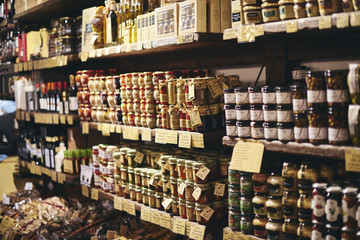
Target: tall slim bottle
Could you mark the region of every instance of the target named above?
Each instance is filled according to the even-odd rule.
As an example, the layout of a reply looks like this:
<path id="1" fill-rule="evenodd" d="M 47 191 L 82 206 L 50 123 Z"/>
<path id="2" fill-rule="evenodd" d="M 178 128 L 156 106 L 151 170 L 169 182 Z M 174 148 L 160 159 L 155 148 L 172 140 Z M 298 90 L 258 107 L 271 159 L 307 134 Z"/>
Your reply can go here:
<path id="1" fill-rule="evenodd" d="M 72 114 L 78 114 L 78 103 L 77 92 L 77 88 L 75 83 L 75 79 L 74 75 L 70 75 L 69 79 L 70 85 L 70 86 L 68 90 L 69 106 L 69 113 Z"/>
<path id="2" fill-rule="evenodd" d="M 110 3 L 109 7 L 109 11 L 106 17 L 106 45 L 108 46 L 112 46 L 117 45 L 118 35 L 118 20 L 116 12 L 116 8 L 115 1 L 112 0 Z"/>

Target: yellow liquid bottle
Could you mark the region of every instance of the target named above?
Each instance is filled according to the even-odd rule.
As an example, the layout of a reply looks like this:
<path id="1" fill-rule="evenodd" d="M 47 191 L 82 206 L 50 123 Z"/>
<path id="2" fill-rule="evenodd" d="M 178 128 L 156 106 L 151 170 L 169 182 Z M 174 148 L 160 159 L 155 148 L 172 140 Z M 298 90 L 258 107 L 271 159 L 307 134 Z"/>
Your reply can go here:
<path id="1" fill-rule="evenodd" d="M 132 43 L 131 38 L 131 25 L 132 17 L 130 9 L 130 1 L 128 0 L 126 0 L 125 5 L 125 23 L 124 40 L 124 44 L 128 44 Z"/>

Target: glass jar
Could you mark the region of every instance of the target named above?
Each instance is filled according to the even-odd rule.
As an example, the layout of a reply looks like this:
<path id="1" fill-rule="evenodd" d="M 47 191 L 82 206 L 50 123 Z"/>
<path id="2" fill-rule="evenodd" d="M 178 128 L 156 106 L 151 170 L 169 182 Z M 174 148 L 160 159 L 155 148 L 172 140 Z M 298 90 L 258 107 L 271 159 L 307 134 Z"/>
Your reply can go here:
<path id="1" fill-rule="evenodd" d="M 156 127 L 156 115 L 147 114 L 147 121 L 146 119 L 147 126 L 148 128 L 152 128 L 151 129 Z"/>
<path id="2" fill-rule="evenodd" d="M 244 6 L 243 8 L 244 16 L 244 20 L 245 24 L 258 24 L 262 23 L 261 8 L 262 7 L 254 6 Z"/>
<path id="3" fill-rule="evenodd" d="M 306 6 L 305 0 L 295 0 L 294 3 L 294 8 L 295 18 L 297 19 L 306 17 L 306 9 L 305 4 Z"/>
<path id="4" fill-rule="evenodd" d="M 198 199 L 195 199 L 196 202 L 201 204 L 205 204 L 210 202 L 210 185 L 209 183 L 205 184 L 199 184 L 195 183 L 194 186 L 194 192 L 196 189 L 200 189 L 201 191 L 201 193 Z"/>
<path id="5" fill-rule="evenodd" d="M 186 160 L 185 163 L 185 168 L 186 180 L 190 181 L 194 181 L 193 172 L 193 167 L 192 169 L 194 161 L 190 160 Z"/>
<path id="6" fill-rule="evenodd" d="M 334 13 L 340 12 L 341 10 L 340 5 L 340 1 L 336 0 L 320 1 L 318 0 L 319 11 L 321 16 L 330 15 Z"/>
<path id="7" fill-rule="evenodd" d="M 290 162 L 284 162 L 283 165 L 282 171 L 282 175 L 284 179 L 284 190 L 287 191 L 297 191 L 298 189 L 298 181 L 297 174 L 299 170 L 299 166 Z"/>
<path id="8" fill-rule="evenodd" d="M 266 229 L 267 239 L 283 239 L 282 236 L 282 222 L 281 220 L 273 219 L 269 219 L 268 222 L 265 227 Z"/>
<path id="9" fill-rule="evenodd" d="M 116 106 L 115 96 L 114 93 L 110 92 L 108 94 L 107 101 L 110 108 L 115 108 Z"/>
<path id="10" fill-rule="evenodd" d="M 145 109 L 147 114 L 152 114 L 152 115 L 156 114 L 156 105 L 155 101 L 148 100 L 146 101 L 146 105 Z"/>
<path id="11" fill-rule="evenodd" d="M 250 123 L 251 131 L 251 138 L 258 139 L 264 139 L 264 133 L 263 122 L 252 122 Z"/>
<path id="12" fill-rule="evenodd" d="M 346 70 L 338 70 L 336 71 L 326 70 L 324 74 L 327 87 L 327 93 L 326 91 L 327 101 L 329 106 L 340 105 L 344 105 L 349 102 L 349 95 L 347 83 L 347 75 L 348 71 Z"/>
<path id="13" fill-rule="evenodd" d="M 348 125 L 347 113 L 347 109 L 344 110 L 341 106 L 338 105 L 328 106 L 328 134 L 329 144 L 334 145 L 340 146 L 343 145 L 348 145 L 350 141 L 350 135 Z"/>
<path id="14" fill-rule="evenodd" d="M 150 208 L 156 208 L 156 202 L 155 193 L 157 193 L 153 190 L 148 190 L 148 204 Z"/>
<path id="15" fill-rule="evenodd" d="M 60 18 L 60 32 L 61 36 L 70 36 L 75 35 L 75 24 L 74 19 L 73 19 L 69 17 L 64 17 Z"/>
<path id="16" fill-rule="evenodd" d="M 195 201 L 194 197 L 192 196 L 194 189 L 194 182 L 189 181 L 185 181 L 185 186 L 186 184 L 185 191 L 185 199 L 188 201 Z"/>
<path id="17" fill-rule="evenodd" d="M 315 145 L 324 144 L 328 143 L 328 117 L 326 111 L 323 107 L 317 105 L 313 107 L 309 107 L 308 113 L 309 131 L 309 142 Z"/>
<path id="18" fill-rule="evenodd" d="M 187 217 L 186 204 L 186 200 L 184 199 L 179 199 L 179 213 L 180 217 L 186 219 Z"/>
<path id="19" fill-rule="evenodd" d="M 267 200 L 267 199 L 266 195 L 258 193 L 255 193 L 255 195 L 253 199 L 252 200 L 253 210 L 255 215 L 267 216 L 266 215 L 266 209 L 265 204 Z"/>
<path id="20" fill-rule="evenodd" d="M 170 191 L 171 189 L 171 195 L 175 197 L 178 197 L 179 196 L 178 191 L 178 186 L 177 182 L 178 183 L 176 178 L 170 178 L 170 182 L 171 186 Z"/>
<path id="21" fill-rule="evenodd" d="M 269 22 L 279 21 L 280 20 L 279 11 L 279 4 L 275 3 L 270 3 L 266 2 L 261 5 L 262 9 L 262 15 L 263 21 L 264 23 Z"/>
<path id="22" fill-rule="evenodd" d="M 240 199 L 240 211 L 242 215 L 252 215 L 253 211 L 252 200 L 252 196 L 250 195 L 245 195 L 241 194 Z"/>
<path id="23" fill-rule="evenodd" d="M 225 116 L 226 120 L 236 120 L 237 118 L 237 110 L 235 108 L 236 105 L 234 104 L 227 104 L 225 105 L 224 106 L 225 112 Z"/>
<path id="24" fill-rule="evenodd" d="M 262 104 L 263 102 L 262 96 L 261 89 L 260 87 L 254 86 L 255 87 L 250 87 L 248 88 L 249 98 L 249 103 L 252 104 Z"/>
<path id="25" fill-rule="evenodd" d="M 294 139 L 294 124 L 291 122 L 279 122 L 277 123 L 278 131 L 278 138 L 280 141 L 285 143 L 286 142 L 293 141 Z"/>
<path id="26" fill-rule="evenodd" d="M 207 221 L 203 216 L 202 218 L 201 214 L 205 208 L 210 206 L 210 204 L 202 204 L 196 203 L 195 206 L 196 217 L 196 221 L 199 225 L 200 224 L 204 225 L 208 223 L 208 219 Z"/>
<path id="27" fill-rule="evenodd" d="M 238 121 L 249 121 L 250 119 L 250 106 L 248 105 L 236 105 L 236 116 L 238 117 L 236 117 Z"/>
<path id="28" fill-rule="evenodd" d="M 264 117 L 263 117 L 265 122 L 276 122 L 277 120 L 277 116 L 276 105 L 274 104 L 265 104 L 261 106 L 263 107 L 262 108 Z"/>
<path id="29" fill-rule="evenodd" d="M 297 206 L 298 196 L 297 192 L 293 192 L 285 191 L 284 190 L 282 199 L 283 217 L 286 218 L 297 219 L 298 215 L 298 210 Z"/>
<path id="30" fill-rule="evenodd" d="M 300 222 L 310 222 L 311 220 L 312 215 L 311 202 L 311 194 L 305 193 L 304 195 L 303 193 L 299 195 L 299 198 L 297 202 L 298 212 L 298 218 Z"/>
<path id="31" fill-rule="evenodd" d="M 250 107 L 250 119 L 251 121 L 255 121 L 259 122 L 264 120 L 262 108 L 262 104 L 251 104 Z"/>
<path id="32" fill-rule="evenodd" d="M 172 214 L 175 216 L 179 216 L 179 198 L 177 197 L 172 196 L 171 198 L 172 200 L 171 206 Z"/>
<path id="33" fill-rule="evenodd" d="M 164 208 L 162 204 L 163 198 L 164 197 L 163 193 L 159 192 L 156 192 L 155 195 L 155 199 L 156 203 L 155 204 L 157 209 L 163 211 L 164 211 Z"/>
<path id="34" fill-rule="evenodd" d="M 285 85 L 279 85 L 281 86 L 276 86 L 275 91 L 276 89 L 276 103 L 279 104 L 291 104 L 292 102 L 292 95 L 289 87 Z"/>
<path id="35" fill-rule="evenodd" d="M 256 237 L 265 238 L 266 238 L 267 234 L 266 233 L 266 227 L 267 221 L 266 216 L 261 216 L 255 215 L 255 217 L 253 221 L 254 230 L 254 234 Z"/>
<path id="36" fill-rule="evenodd" d="M 256 193 L 266 193 L 268 192 L 268 188 L 267 184 L 268 174 L 264 173 L 254 173 L 252 176 L 253 186 L 255 194 Z"/>
<path id="37" fill-rule="evenodd" d="M 236 96 L 234 90 L 235 89 L 225 89 L 223 90 L 224 94 L 224 103 L 227 104 L 235 104 L 236 102 Z"/>
<path id="38" fill-rule="evenodd" d="M 144 84 L 149 86 L 153 85 L 153 73 L 151 72 L 145 72 L 144 75 L 145 73 L 144 78 Z"/>
<path id="39" fill-rule="evenodd" d="M 298 221 L 295 219 L 286 219 L 285 218 L 284 223 L 282 226 L 283 237 L 285 237 L 287 239 L 297 239 L 297 235 Z"/>
<path id="40" fill-rule="evenodd" d="M 237 132 L 237 136 L 241 138 L 250 138 L 251 136 L 251 134 L 250 121 L 238 121 L 236 122 Z"/>
<path id="41" fill-rule="evenodd" d="M 145 96 L 146 100 L 153 101 L 155 100 L 154 95 L 154 87 L 148 87 L 150 86 L 146 87 L 145 88 Z"/>
<path id="42" fill-rule="evenodd" d="M 299 239 L 310 239 L 312 236 L 312 224 L 307 222 L 300 222 L 297 231 L 297 235 Z"/>
<path id="43" fill-rule="evenodd" d="M 149 204 L 148 189 L 144 187 L 142 188 L 141 189 L 142 203 L 146 206 L 150 205 Z"/>
<path id="44" fill-rule="evenodd" d="M 270 219 L 282 220 L 283 215 L 282 210 L 282 208 L 281 197 L 269 196 L 268 199 L 265 204 L 266 209 L 267 213 L 267 217 Z"/>
<path id="45" fill-rule="evenodd" d="M 246 172 L 240 172 L 240 191 L 242 195 L 252 195 L 253 193 L 253 186 L 252 177 L 252 173 Z"/>
<path id="46" fill-rule="evenodd" d="M 318 105 L 325 106 L 327 101 L 326 96 L 326 88 L 324 76 L 323 72 L 314 72 L 308 71 L 306 79 L 307 91 L 307 98 L 308 106 L 311 107 L 314 105 Z"/>
<path id="47" fill-rule="evenodd" d="M 283 192 L 283 180 L 282 176 L 278 176 L 273 173 L 272 173 L 267 180 L 267 182 L 269 190 L 269 195 L 277 197 L 281 197 Z"/>
<path id="48" fill-rule="evenodd" d="M 129 166 L 127 170 L 128 175 L 128 179 L 129 183 L 134 184 L 135 184 L 135 183 L 134 169 L 133 168 Z"/>
<path id="49" fill-rule="evenodd" d="M 190 85 L 192 84 L 194 85 L 194 89 L 195 95 L 194 93 L 195 98 L 191 100 L 194 105 L 203 105 L 207 104 L 207 98 L 208 100 L 207 93 L 207 88 L 206 79 L 204 78 L 194 78 L 196 79 L 191 79 L 193 80 L 189 83 Z"/>
<path id="50" fill-rule="evenodd" d="M 264 122 L 264 136 L 266 140 L 270 140 L 269 141 L 278 139 L 278 132 L 277 123 L 275 122 Z"/>
<path id="51" fill-rule="evenodd" d="M 307 111 L 307 103 L 306 86 L 302 84 L 294 84 L 290 86 L 290 88 L 292 92 L 292 96 L 293 112 L 296 113 L 301 113 Z"/>
<path id="52" fill-rule="evenodd" d="M 311 208 L 313 209 L 312 214 L 312 220 L 316 222 L 325 222 L 325 208 L 326 194 L 326 190 L 327 184 L 325 183 L 314 183 L 312 186 L 313 188 L 311 200 Z"/>
<path id="53" fill-rule="evenodd" d="M 193 168 L 193 174 L 194 182 L 198 184 L 200 184 L 207 183 L 209 178 L 209 174 L 203 179 L 199 178 L 196 174 L 200 169 L 203 166 L 205 166 L 205 162 L 199 161 L 197 162 L 193 162 L 192 166 Z"/>
<path id="54" fill-rule="evenodd" d="M 186 201 L 186 206 L 187 220 L 192 222 L 196 222 L 196 217 L 195 206 L 195 202 Z"/>
<path id="55" fill-rule="evenodd" d="M 294 116 L 294 136 L 295 142 L 301 143 L 310 141 L 308 139 L 308 121 L 306 113 L 295 113 Z"/>
<path id="56" fill-rule="evenodd" d="M 177 159 L 177 170 L 179 177 L 180 178 L 185 180 L 186 178 L 185 165 L 185 161 L 187 160 L 183 159 Z"/>
<path id="57" fill-rule="evenodd" d="M 61 36 L 62 48 L 62 52 L 61 50 L 62 55 L 74 54 L 75 52 L 75 47 L 76 47 L 75 43 L 76 39 L 74 37 L 70 36 L 63 36 L 62 38 Z"/>
<path id="58" fill-rule="evenodd" d="M 226 126 L 226 135 L 230 137 L 237 137 L 238 135 L 237 127 L 236 124 L 236 120 L 227 120 L 226 122 L 225 120 Z"/>
<path id="59" fill-rule="evenodd" d="M 228 225 L 231 230 L 235 231 L 239 231 L 240 229 L 240 214 L 239 209 L 235 207 L 230 207 L 229 205 L 229 210 Z"/>
<path id="60" fill-rule="evenodd" d="M 122 101 L 124 101 L 128 100 L 127 95 L 126 87 L 124 86 L 122 86 L 121 89 L 120 94 Z"/>
<path id="61" fill-rule="evenodd" d="M 329 225 L 333 227 L 340 227 L 342 223 L 342 218 L 343 220 L 342 213 L 341 205 L 342 203 L 342 195 L 341 188 L 338 186 L 331 186 L 326 189 L 326 194 L 325 212 L 326 220 Z"/>
<path id="62" fill-rule="evenodd" d="M 294 2 L 289 0 L 281 0 L 279 1 L 279 5 L 280 19 L 283 20 L 294 19 L 295 17 L 294 6 Z"/>
<path id="63" fill-rule="evenodd" d="M 276 97 L 275 88 L 271 86 L 265 85 L 267 86 L 262 87 L 261 89 L 263 101 L 263 104 L 276 104 Z"/>
<path id="64" fill-rule="evenodd" d="M 240 185 L 238 184 L 229 184 L 228 191 L 228 202 L 229 206 L 236 207 L 239 209 L 240 205 Z"/>
<path id="65" fill-rule="evenodd" d="M 249 93 L 247 88 L 245 87 L 238 87 L 234 89 L 235 95 L 236 100 L 235 100 L 237 105 L 244 105 L 249 104 Z"/>
<path id="66" fill-rule="evenodd" d="M 343 213 L 343 226 L 349 229 L 356 229 L 357 225 L 356 215 L 357 201 L 358 201 L 357 196 L 358 188 L 351 187 L 347 187 L 342 191 L 343 193 L 342 205 Z"/>
<path id="67" fill-rule="evenodd" d="M 318 2 L 313 0 L 306 0 L 306 11 L 307 17 L 312 17 L 319 16 L 319 11 Z"/>

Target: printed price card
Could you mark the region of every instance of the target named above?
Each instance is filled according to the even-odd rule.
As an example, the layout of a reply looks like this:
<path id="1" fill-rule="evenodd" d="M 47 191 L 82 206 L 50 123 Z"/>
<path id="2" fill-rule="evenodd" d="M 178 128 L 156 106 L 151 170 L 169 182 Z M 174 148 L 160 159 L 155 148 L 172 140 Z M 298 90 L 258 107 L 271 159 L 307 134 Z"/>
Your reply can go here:
<path id="1" fill-rule="evenodd" d="M 141 140 L 144 141 L 151 141 L 151 129 L 148 129 L 144 128 L 142 129 L 141 130 Z"/>
<path id="2" fill-rule="evenodd" d="M 122 198 L 115 196 L 114 197 L 114 208 L 120 211 L 121 211 L 123 210 L 122 205 Z"/>
<path id="3" fill-rule="evenodd" d="M 260 171 L 262 160 L 264 149 L 264 145 L 260 143 L 246 142 L 240 142 L 239 140 L 235 146 L 233 152 L 231 161 L 230 166 L 229 168 L 235 170 L 244 171 L 248 172 L 259 173 Z"/>
<path id="4" fill-rule="evenodd" d="M 174 222 L 173 231 L 174 232 L 178 234 L 185 235 L 186 233 L 185 228 L 186 230 L 186 221 L 180 218 L 174 218 Z"/>
<path id="5" fill-rule="evenodd" d="M 190 132 L 179 132 L 179 142 L 178 146 L 182 148 L 190 148 L 191 146 L 191 140 L 192 136 Z"/>
<path id="6" fill-rule="evenodd" d="M 355 148 L 353 149 L 346 149 L 345 152 L 345 165 L 346 171 L 356 172 L 360 172 L 360 150 Z"/>
<path id="7" fill-rule="evenodd" d="M 146 222 L 151 222 L 151 209 L 149 207 L 143 206 L 141 208 L 141 220 L 148 221 Z"/>
<path id="8" fill-rule="evenodd" d="M 82 125 L 82 134 L 89 134 L 89 123 L 87 122 L 83 122 Z"/>
<path id="9" fill-rule="evenodd" d="M 86 197 L 89 197 L 89 194 L 88 187 L 87 187 L 84 185 L 82 185 L 82 195 Z"/>
<path id="10" fill-rule="evenodd" d="M 97 201 L 98 199 L 98 189 L 94 188 L 91 188 L 91 199 L 92 199 Z"/>
<path id="11" fill-rule="evenodd" d="M 205 229 L 206 226 L 195 223 L 192 223 L 191 225 L 190 234 L 190 238 L 196 240 L 202 240 L 204 239 Z"/>

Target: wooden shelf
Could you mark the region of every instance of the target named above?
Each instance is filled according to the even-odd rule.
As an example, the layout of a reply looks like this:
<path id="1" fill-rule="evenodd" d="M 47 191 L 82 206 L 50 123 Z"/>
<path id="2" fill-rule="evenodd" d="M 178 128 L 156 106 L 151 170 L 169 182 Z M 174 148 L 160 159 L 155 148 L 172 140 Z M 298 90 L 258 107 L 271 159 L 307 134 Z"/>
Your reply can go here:
<path id="1" fill-rule="evenodd" d="M 227 227 L 223 229 L 223 239 L 241 239 L 258 240 L 263 240 L 263 238 L 256 237 L 252 235 L 248 235 L 241 233 L 243 232 L 238 231 L 234 231 L 232 230 L 228 227 Z"/>
<path id="2" fill-rule="evenodd" d="M 345 150 L 350 149 L 354 149 L 359 150 L 359 148 L 357 147 L 342 146 L 322 145 L 316 146 L 309 143 L 294 143 L 296 142 L 283 143 L 278 141 L 257 140 L 265 145 L 265 150 L 269 151 L 289 154 L 293 154 L 306 156 L 317 157 L 321 157 L 341 160 L 345 160 Z M 222 142 L 224 146 L 230 147 L 234 147 L 240 138 L 231 138 L 227 136 L 224 136 Z M 252 141 L 251 139 L 247 139 L 247 141 Z"/>
<path id="3" fill-rule="evenodd" d="M 81 15 L 81 10 L 87 8 L 95 6 L 102 6 L 105 2 L 102 0 L 89 0 L 83 1 L 61 0 L 43 0 L 43 2 L 35 6 L 18 13 L 14 14 L 14 19 L 16 19 L 31 22 L 47 21 L 51 19 L 56 18 L 67 16 L 74 16 Z"/>
<path id="4" fill-rule="evenodd" d="M 89 129 L 100 131 L 105 136 L 110 136 L 111 133 L 116 134 L 122 134 L 123 140 L 128 140 L 150 142 L 164 144 L 178 145 L 182 139 L 191 134 L 191 148 L 203 148 L 213 143 L 220 142 L 225 130 L 218 130 L 210 132 L 202 133 L 173 130 L 157 129 L 153 129 L 140 127 L 136 127 L 114 124 L 107 123 L 87 122 L 81 121 L 80 123 L 82 127 L 83 133 L 88 134 Z"/>
<path id="5" fill-rule="evenodd" d="M 22 160 L 19 160 L 20 164 L 24 167 L 29 169 L 31 174 L 38 175 L 40 176 L 45 175 L 49 177 L 55 182 L 61 183 L 61 184 L 65 183 L 69 183 L 76 184 L 80 183 L 80 175 L 78 174 L 73 175 L 65 173 L 56 172 L 55 170 L 49 169 L 45 167 L 35 165 L 35 163 L 30 163 L 26 161 Z"/>
<path id="6" fill-rule="evenodd" d="M 56 125 L 60 125 L 58 124 L 65 125 L 75 125 L 73 124 L 80 121 L 80 120 L 79 116 L 75 114 L 66 114 L 50 113 L 32 112 L 17 110 L 16 113 L 16 119 L 20 121 L 24 121 L 29 122 L 33 120 L 35 124 L 36 123 L 41 124 Z"/>

